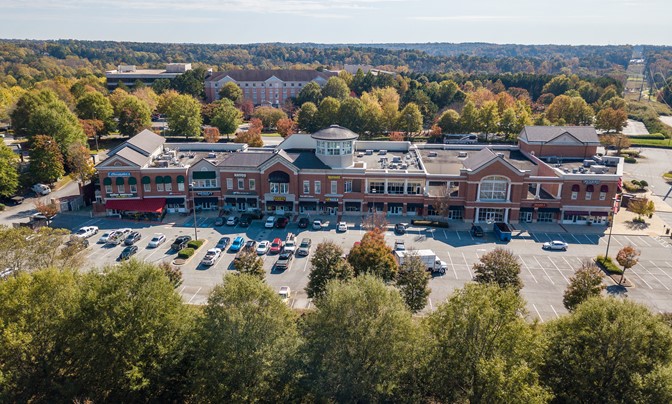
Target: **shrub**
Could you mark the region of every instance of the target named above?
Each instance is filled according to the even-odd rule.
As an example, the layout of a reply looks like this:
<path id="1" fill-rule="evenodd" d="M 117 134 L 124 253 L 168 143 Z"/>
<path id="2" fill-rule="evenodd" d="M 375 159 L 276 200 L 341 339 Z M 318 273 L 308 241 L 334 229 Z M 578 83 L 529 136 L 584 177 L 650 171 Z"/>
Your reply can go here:
<path id="1" fill-rule="evenodd" d="M 624 157 L 624 162 L 627 163 L 633 164 L 638 162 L 637 161 L 635 158 L 631 157 L 626 157 L 625 159 Z"/>
<path id="2" fill-rule="evenodd" d="M 191 248 L 188 247 L 183 249 L 178 252 L 178 258 L 187 259 L 191 257 L 195 252 L 196 251 L 192 248 Z"/>
<path id="3" fill-rule="evenodd" d="M 204 242 L 204 240 L 192 240 L 187 243 L 187 247 L 192 249 L 195 250 L 196 250 L 202 246 Z"/>
<path id="4" fill-rule="evenodd" d="M 631 136 L 631 139 L 636 142 L 636 140 L 643 139 L 660 140 L 664 140 L 668 138 L 663 134 L 661 133 L 650 133 L 652 134 L 645 135 Z"/>
<path id="5" fill-rule="evenodd" d="M 611 257 L 607 257 L 600 255 L 598 255 L 595 261 L 599 265 L 610 274 L 623 274 L 623 270 L 613 261 Z"/>
<path id="6" fill-rule="evenodd" d="M 0 204 L 0 211 L 4 211 L 6 207 L 7 206 L 1 203 Z"/>
<path id="7" fill-rule="evenodd" d="M 641 187 L 637 184 L 634 183 L 630 181 L 625 181 L 623 184 L 623 186 L 627 192 L 633 193 L 641 190 Z"/>
<path id="8" fill-rule="evenodd" d="M 626 150 L 621 151 L 621 155 L 625 155 L 631 157 L 639 157 L 641 151 L 629 149 L 624 149 Z"/>

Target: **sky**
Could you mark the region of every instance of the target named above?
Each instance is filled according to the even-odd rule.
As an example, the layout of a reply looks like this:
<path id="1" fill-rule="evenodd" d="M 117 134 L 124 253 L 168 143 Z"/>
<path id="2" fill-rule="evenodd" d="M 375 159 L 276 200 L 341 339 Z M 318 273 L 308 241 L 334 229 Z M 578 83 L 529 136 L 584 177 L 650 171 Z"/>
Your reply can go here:
<path id="1" fill-rule="evenodd" d="M 672 0 L 440 0 L 111 0 L 0 0 L 0 38 L 25 39 L 67 39 L 157 42 L 238 44 L 243 43 L 278 42 L 350 43 L 475 42 L 530 44 L 649 44 L 672 45 Z"/>

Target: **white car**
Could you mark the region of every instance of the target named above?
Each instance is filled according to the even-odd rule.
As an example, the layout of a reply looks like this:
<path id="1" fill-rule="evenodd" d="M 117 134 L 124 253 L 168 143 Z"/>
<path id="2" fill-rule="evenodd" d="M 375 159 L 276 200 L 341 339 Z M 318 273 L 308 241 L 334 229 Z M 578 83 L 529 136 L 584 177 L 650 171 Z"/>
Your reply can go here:
<path id="1" fill-rule="evenodd" d="M 282 301 L 286 303 L 288 303 L 291 296 L 291 291 L 290 287 L 286 286 L 281 286 L 283 287 L 280 287 L 279 295 Z"/>
<path id="2" fill-rule="evenodd" d="M 542 246 L 543 249 L 550 250 L 559 250 L 566 251 L 569 245 L 565 242 L 557 240 L 556 240 L 549 242 L 545 242 Z"/>
<path id="3" fill-rule="evenodd" d="M 51 192 L 51 188 L 44 184 L 38 183 L 33 185 L 31 189 L 37 194 L 43 196 L 47 195 Z"/>
<path id="4" fill-rule="evenodd" d="M 208 250 L 205 256 L 202 261 L 202 265 L 210 266 L 214 265 L 221 255 L 221 249 L 217 248 L 213 248 Z"/>
<path id="5" fill-rule="evenodd" d="M 313 231 L 314 230 L 318 230 L 322 229 L 322 222 L 319 220 L 314 220 L 312 224 Z"/>
<path id="6" fill-rule="evenodd" d="M 346 222 L 339 222 L 337 225 L 337 231 L 340 232 L 347 232 L 347 226 Z"/>
<path id="7" fill-rule="evenodd" d="M 258 255 L 262 255 L 267 254 L 270 248 L 270 242 L 266 240 L 259 242 L 258 246 L 257 247 L 256 252 Z"/>
<path id="8" fill-rule="evenodd" d="M 233 226 L 237 225 L 238 221 L 238 218 L 234 216 L 231 216 L 227 218 L 226 225 L 229 226 Z"/>
<path id="9" fill-rule="evenodd" d="M 265 224 L 265 228 L 272 228 L 275 226 L 276 218 L 275 216 L 269 216 L 266 221 Z"/>
<path id="10" fill-rule="evenodd" d="M 148 245 L 149 248 L 156 248 L 162 244 L 166 241 L 166 238 L 164 234 L 160 233 L 155 233 L 157 234 L 154 234 Z"/>
<path id="11" fill-rule="evenodd" d="M 98 242 L 99 244 L 103 244 L 107 243 L 110 237 L 115 231 L 104 232 L 103 235 L 99 238 Z"/>
<path id="12" fill-rule="evenodd" d="M 99 229 L 97 226 L 84 226 L 86 227 L 81 227 L 73 236 L 75 237 L 85 239 L 83 238 L 88 238 L 98 233 Z"/>

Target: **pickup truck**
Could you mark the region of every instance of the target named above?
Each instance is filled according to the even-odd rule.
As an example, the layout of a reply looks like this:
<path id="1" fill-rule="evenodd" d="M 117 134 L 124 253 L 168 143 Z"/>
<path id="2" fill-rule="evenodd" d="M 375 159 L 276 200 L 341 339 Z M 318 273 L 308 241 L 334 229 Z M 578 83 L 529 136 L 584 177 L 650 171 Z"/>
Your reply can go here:
<path id="1" fill-rule="evenodd" d="M 278 259 L 275 264 L 275 268 L 278 270 L 284 270 L 288 269 L 293 259 L 293 253 L 285 251 L 284 251 L 279 255 Z"/>
<path id="2" fill-rule="evenodd" d="M 504 222 L 495 222 L 493 225 L 493 229 L 497 237 L 502 241 L 510 241 L 512 236 L 512 231 L 510 227 Z"/>
<path id="3" fill-rule="evenodd" d="M 284 245 L 283 250 L 287 252 L 291 252 L 293 254 L 296 250 L 296 239 L 294 234 L 290 232 L 289 234 L 288 232 Z"/>
<path id="4" fill-rule="evenodd" d="M 447 263 L 443 261 L 431 250 L 418 250 L 414 251 L 396 250 L 394 253 L 397 263 L 401 266 L 404 262 L 407 255 L 415 253 L 425 264 L 427 270 L 433 273 L 445 274 L 447 267 Z"/>

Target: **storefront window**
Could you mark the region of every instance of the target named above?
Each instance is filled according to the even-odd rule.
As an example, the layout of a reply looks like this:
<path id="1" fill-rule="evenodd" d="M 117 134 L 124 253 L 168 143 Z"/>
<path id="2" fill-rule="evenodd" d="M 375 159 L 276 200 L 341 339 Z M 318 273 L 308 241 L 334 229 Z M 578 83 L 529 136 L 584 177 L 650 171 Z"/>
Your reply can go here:
<path id="1" fill-rule="evenodd" d="M 553 222 L 554 217 L 554 213 L 552 212 L 538 212 L 538 216 L 537 221 L 540 222 Z"/>
<path id="2" fill-rule="evenodd" d="M 504 221 L 505 210 L 500 208 L 480 208 L 478 214 L 478 222 L 500 222 Z"/>
<path id="3" fill-rule="evenodd" d="M 288 194 L 289 189 L 288 185 L 290 184 L 286 183 L 270 183 L 270 193 L 281 194 Z"/>
<path id="4" fill-rule="evenodd" d="M 388 182 L 387 191 L 390 194 L 404 194 L 404 183 L 402 182 Z"/>
<path id="5" fill-rule="evenodd" d="M 123 184 L 119 184 L 121 185 L 117 185 L 117 189 L 119 194 L 121 194 L 125 193 L 125 185 Z"/>
<path id="6" fill-rule="evenodd" d="M 349 181 L 345 181 L 344 186 L 344 193 L 348 193 L 352 192 L 352 182 L 350 179 Z"/>
<path id="7" fill-rule="evenodd" d="M 217 186 L 217 180 L 213 179 L 207 179 L 203 180 L 195 180 L 194 183 L 194 188 L 216 188 Z"/>
<path id="8" fill-rule="evenodd" d="M 414 195 L 423 193 L 422 192 L 422 185 L 421 183 L 409 182 L 406 186 L 406 193 L 409 194 Z"/>
<path id="9" fill-rule="evenodd" d="M 310 181 L 303 181 L 303 194 L 309 194 L 310 192 Z"/>
<path id="10" fill-rule="evenodd" d="M 508 178 L 500 176 L 491 176 L 483 179 L 480 184 L 479 189 L 479 200 L 490 200 L 503 201 L 507 199 L 507 192 L 509 184 Z"/>
<path id="11" fill-rule="evenodd" d="M 249 179 L 249 190 L 255 190 L 256 188 L 256 181 L 253 179 Z"/>
<path id="12" fill-rule="evenodd" d="M 113 193 L 113 189 L 112 185 L 105 185 L 105 192 L 106 194 L 110 194 Z"/>
<path id="13" fill-rule="evenodd" d="M 131 184 L 130 186 L 129 184 L 130 193 L 134 193 L 133 194 L 137 193 L 137 186 L 135 184 Z"/>
<path id="14" fill-rule="evenodd" d="M 237 183 L 237 187 L 239 190 L 243 190 L 244 188 L 244 179 L 238 179 Z"/>
<path id="15" fill-rule="evenodd" d="M 319 181 L 315 181 L 314 186 L 314 193 L 317 194 L 321 194 L 321 182 Z"/>
<path id="16" fill-rule="evenodd" d="M 331 189 L 331 194 L 337 194 L 338 192 L 338 185 L 337 187 L 338 182 L 336 181 L 331 181 L 331 185 L 330 183 Z"/>
<path id="17" fill-rule="evenodd" d="M 233 179 L 231 178 L 227 178 L 226 181 L 226 186 L 227 190 L 229 190 L 233 189 Z"/>
<path id="18" fill-rule="evenodd" d="M 384 182 L 372 181 L 373 182 L 369 182 L 369 193 L 373 193 L 384 194 L 385 192 L 385 184 Z"/>

